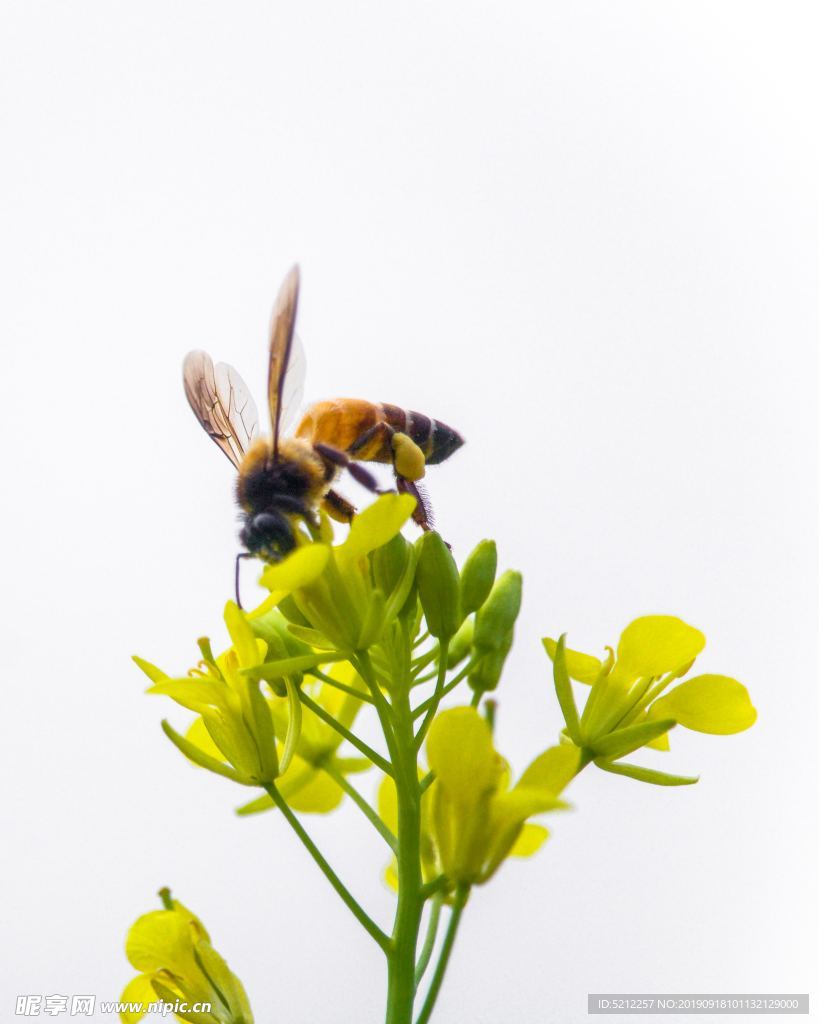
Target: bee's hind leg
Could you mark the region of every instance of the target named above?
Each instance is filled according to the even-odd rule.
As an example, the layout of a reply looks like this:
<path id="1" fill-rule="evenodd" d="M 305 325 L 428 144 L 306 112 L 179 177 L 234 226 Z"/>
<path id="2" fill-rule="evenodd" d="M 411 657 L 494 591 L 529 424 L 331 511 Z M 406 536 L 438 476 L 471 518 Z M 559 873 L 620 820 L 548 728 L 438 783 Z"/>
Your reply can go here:
<path id="1" fill-rule="evenodd" d="M 396 475 L 397 488 L 399 493 L 407 493 L 416 499 L 416 506 L 412 514 L 413 519 L 426 533 L 434 528 L 433 514 L 429 498 L 424 488 L 418 483 L 407 479 L 399 475 Z"/>
<path id="2" fill-rule="evenodd" d="M 372 492 L 378 494 L 384 493 L 379 487 L 376 478 L 367 470 L 351 458 L 346 452 L 323 443 L 318 443 L 313 446 L 317 453 L 330 464 L 348 471 L 354 480 Z"/>
<path id="3" fill-rule="evenodd" d="M 328 515 L 335 520 L 339 522 L 348 523 L 352 520 L 356 513 L 356 509 L 350 502 L 337 492 L 331 489 L 324 496 L 322 500 L 322 506 Z"/>

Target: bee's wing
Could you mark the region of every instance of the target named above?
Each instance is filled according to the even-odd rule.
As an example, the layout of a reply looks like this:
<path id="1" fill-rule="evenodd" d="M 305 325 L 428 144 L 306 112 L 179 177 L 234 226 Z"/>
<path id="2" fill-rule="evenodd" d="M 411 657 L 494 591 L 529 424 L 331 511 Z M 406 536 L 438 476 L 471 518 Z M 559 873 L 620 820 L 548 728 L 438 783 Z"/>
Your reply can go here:
<path id="1" fill-rule="evenodd" d="M 286 434 L 295 423 L 303 407 L 303 399 L 306 374 L 306 360 L 304 348 L 298 335 L 294 334 L 292 341 L 288 366 L 279 400 L 279 428 L 282 435 Z"/>
<path id="2" fill-rule="evenodd" d="M 209 355 L 203 351 L 197 349 L 186 356 L 183 366 L 183 377 L 186 396 L 193 411 L 202 426 L 238 470 L 243 456 L 258 433 L 258 414 L 255 404 L 238 372 L 226 363 L 219 363 L 215 367 Z"/>
<path id="3" fill-rule="evenodd" d="M 268 401 L 273 440 L 274 456 L 277 452 L 286 389 L 285 385 L 293 346 L 294 328 L 298 305 L 299 285 L 299 269 L 295 265 L 287 275 L 279 291 L 273 310 L 270 327 L 269 366 L 268 379 Z"/>

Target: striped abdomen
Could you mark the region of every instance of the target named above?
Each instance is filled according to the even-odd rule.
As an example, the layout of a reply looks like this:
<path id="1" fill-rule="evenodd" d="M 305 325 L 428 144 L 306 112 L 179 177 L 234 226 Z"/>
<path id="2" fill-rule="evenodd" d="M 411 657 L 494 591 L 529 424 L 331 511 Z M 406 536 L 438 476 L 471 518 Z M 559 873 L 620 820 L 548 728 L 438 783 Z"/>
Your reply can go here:
<path id="1" fill-rule="evenodd" d="M 443 423 L 413 410 L 408 410 L 383 402 L 380 407 L 387 423 L 396 430 L 408 434 L 424 453 L 427 464 L 437 464 L 444 461 L 463 444 L 463 438 L 454 429 Z"/>
<path id="2" fill-rule="evenodd" d="M 297 427 L 295 434 L 313 443 L 323 443 L 334 446 L 363 461 L 393 463 L 393 452 L 391 441 L 391 431 L 406 433 L 422 450 L 429 465 L 442 462 L 463 444 L 463 438 L 452 428 L 423 414 L 386 403 L 379 404 L 356 399 L 337 399 L 317 403 L 310 407 Z M 392 431 L 385 430 L 381 424 L 391 427 Z"/>

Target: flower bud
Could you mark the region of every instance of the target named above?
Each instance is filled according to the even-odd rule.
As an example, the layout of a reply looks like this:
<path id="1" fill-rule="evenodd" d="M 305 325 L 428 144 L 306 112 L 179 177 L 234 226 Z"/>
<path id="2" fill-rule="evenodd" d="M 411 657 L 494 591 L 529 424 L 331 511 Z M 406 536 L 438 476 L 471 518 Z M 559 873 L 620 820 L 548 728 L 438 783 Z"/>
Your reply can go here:
<path id="1" fill-rule="evenodd" d="M 469 654 L 472 647 L 474 631 L 474 619 L 470 617 L 465 620 L 449 644 L 447 654 L 447 668 L 452 669 L 464 660 Z"/>
<path id="2" fill-rule="evenodd" d="M 395 590 L 402 578 L 410 553 L 411 547 L 402 534 L 398 533 L 386 544 L 378 548 L 370 554 L 374 584 L 384 595 L 389 595 Z"/>
<path id="3" fill-rule="evenodd" d="M 416 575 L 420 599 L 430 634 L 439 639 L 447 640 L 455 635 L 463 619 L 460 607 L 460 581 L 457 567 L 447 546 L 437 532 L 428 532 L 419 541 L 420 553 Z"/>
<path id="4" fill-rule="evenodd" d="M 522 578 L 519 572 L 507 570 L 494 585 L 488 598 L 476 615 L 475 631 L 473 645 L 479 651 L 500 651 L 507 642 L 520 609 L 522 592 Z"/>
<path id="5" fill-rule="evenodd" d="M 480 693 L 494 690 L 499 683 L 505 662 L 513 641 L 514 631 L 510 630 L 499 649 L 487 652 L 480 660 L 473 671 L 468 675 L 468 683 L 473 690 Z"/>
<path id="6" fill-rule="evenodd" d="M 461 570 L 461 602 L 463 613 L 468 615 L 477 610 L 483 605 L 489 595 L 495 579 L 497 564 L 497 552 L 495 542 L 490 540 L 482 540 L 469 555 Z"/>

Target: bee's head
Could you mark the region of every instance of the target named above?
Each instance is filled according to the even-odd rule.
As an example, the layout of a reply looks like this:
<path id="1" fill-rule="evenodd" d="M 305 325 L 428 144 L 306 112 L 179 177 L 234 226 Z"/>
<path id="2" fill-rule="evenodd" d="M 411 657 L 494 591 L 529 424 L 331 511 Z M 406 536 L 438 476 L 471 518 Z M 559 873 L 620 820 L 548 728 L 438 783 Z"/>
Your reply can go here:
<path id="1" fill-rule="evenodd" d="M 240 539 L 250 553 L 261 557 L 268 561 L 277 561 L 296 547 L 292 525 L 286 515 L 276 510 L 267 510 L 246 519 L 245 524 L 240 533 Z"/>

